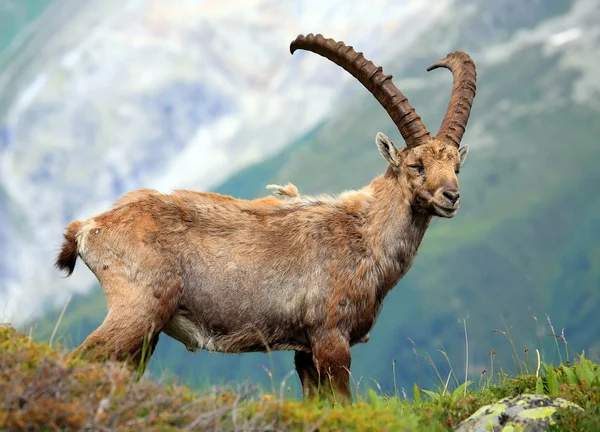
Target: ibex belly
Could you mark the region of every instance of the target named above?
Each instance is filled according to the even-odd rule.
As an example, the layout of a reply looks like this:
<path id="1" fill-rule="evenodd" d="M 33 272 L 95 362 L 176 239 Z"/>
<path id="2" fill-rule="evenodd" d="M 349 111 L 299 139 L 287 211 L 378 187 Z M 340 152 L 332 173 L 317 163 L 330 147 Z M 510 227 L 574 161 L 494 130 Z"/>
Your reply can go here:
<path id="1" fill-rule="evenodd" d="M 278 328 L 273 331 L 248 328 L 244 328 L 231 332 L 223 332 L 209 327 L 202 323 L 198 323 L 184 315 L 176 314 L 163 329 L 164 333 L 183 343 L 189 351 L 193 352 L 199 349 L 217 352 L 228 353 L 257 352 L 265 352 L 269 350 L 303 350 L 308 351 L 308 342 L 303 334 L 288 328 L 282 335 L 283 328 Z"/>
<path id="2" fill-rule="evenodd" d="M 208 331 L 201 326 L 199 326 L 189 319 L 182 315 L 174 315 L 163 329 L 163 332 L 184 344 L 188 351 L 194 352 L 198 349 L 204 349 L 210 351 L 220 351 L 217 346 L 217 339 Z"/>
<path id="3" fill-rule="evenodd" d="M 225 270 L 222 265 L 218 274 L 205 270 L 200 270 L 197 277 L 190 280 L 177 313 L 172 317 L 163 330 L 166 334 L 180 341 L 191 351 L 198 349 L 228 353 L 253 352 L 264 352 L 270 350 L 310 350 L 306 330 L 322 319 L 324 312 L 324 302 L 319 298 L 327 293 L 327 288 L 319 283 L 308 279 L 303 275 L 286 274 L 273 270 L 264 270 L 259 274 L 248 271 L 239 266 Z"/>

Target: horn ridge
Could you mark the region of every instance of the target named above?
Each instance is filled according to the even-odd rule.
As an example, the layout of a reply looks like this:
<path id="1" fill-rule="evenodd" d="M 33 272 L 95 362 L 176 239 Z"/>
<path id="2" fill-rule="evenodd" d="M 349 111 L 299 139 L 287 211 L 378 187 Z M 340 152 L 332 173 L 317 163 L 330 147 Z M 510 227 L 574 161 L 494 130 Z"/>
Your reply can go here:
<path id="1" fill-rule="evenodd" d="M 300 49 L 310 51 L 320 55 L 337 64 L 356 78 L 364 87 L 368 89 L 388 113 L 400 132 L 408 147 L 415 147 L 425 142 L 430 135 L 425 126 L 407 99 L 393 83 L 391 75 L 384 75 L 382 66 L 376 67 L 372 61 L 366 59 L 362 53 L 357 53 L 352 46 L 346 45 L 342 42 L 324 38 L 321 34 L 315 35 L 310 33 L 305 36 L 301 34 L 289 45 L 291 54 Z"/>
<path id="2" fill-rule="evenodd" d="M 427 72 L 441 67 L 449 69 L 453 75 L 453 87 L 449 103 L 437 136 L 448 144 L 459 147 L 469 119 L 472 106 L 476 93 L 476 68 L 474 63 L 469 55 L 461 51 L 448 54 L 443 60 L 442 58 L 427 68 Z"/>

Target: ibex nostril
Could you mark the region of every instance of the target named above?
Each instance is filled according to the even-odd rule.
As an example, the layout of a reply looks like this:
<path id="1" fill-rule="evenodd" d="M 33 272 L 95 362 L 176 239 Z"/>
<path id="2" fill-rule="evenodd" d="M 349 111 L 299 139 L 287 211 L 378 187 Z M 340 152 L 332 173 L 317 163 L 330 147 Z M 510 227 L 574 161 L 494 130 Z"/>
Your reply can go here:
<path id="1" fill-rule="evenodd" d="M 457 192 L 444 191 L 443 194 L 443 196 L 447 198 L 452 204 L 455 204 L 458 200 L 460 198 L 460 194 Z"/>

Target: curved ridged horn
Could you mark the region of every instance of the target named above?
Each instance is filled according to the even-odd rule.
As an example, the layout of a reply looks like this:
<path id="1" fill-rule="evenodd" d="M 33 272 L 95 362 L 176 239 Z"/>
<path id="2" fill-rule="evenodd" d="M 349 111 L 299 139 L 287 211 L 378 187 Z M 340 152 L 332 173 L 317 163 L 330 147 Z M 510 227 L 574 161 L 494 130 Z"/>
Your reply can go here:
<path id="1" fill-rule="evenodd" d="M 370 61 L 365 58 L 361 52 L 356 52 L 352 46 L 347 46 L 342 42 L 337 42 L 332 39 L 326 39 L 320 34 L 315 35 L 311 33 L 305 36 L 300 34 L 290 45 L 290 51 L 292 55 L 298 48 L 316 53 L 335 63 L 351 74 L 369 90 L 388 113 L 398 128 L 408 147 L 414 147 L 423 143 L 429 137 L 429 133 L 418 115 L 405 97 L 392 82 L 392 75 L 384 75 L 382 67 L 377 67 Z"/>
<path id="2" fill-rule="evenodd" d="M 450 100 L 443 120 L 439 130 L 437 136 L 445 142 L 459 147 L 463 135 L 469 118 L 472 105 L 476 92 L 476 69 L 474 63 L 468 54 L 458 51 L 447 55 L 444 59 L 440 59 L 426 70 L 429 71 L 442 67 L 449 69 L 453 75 L 453 86 Z"/>

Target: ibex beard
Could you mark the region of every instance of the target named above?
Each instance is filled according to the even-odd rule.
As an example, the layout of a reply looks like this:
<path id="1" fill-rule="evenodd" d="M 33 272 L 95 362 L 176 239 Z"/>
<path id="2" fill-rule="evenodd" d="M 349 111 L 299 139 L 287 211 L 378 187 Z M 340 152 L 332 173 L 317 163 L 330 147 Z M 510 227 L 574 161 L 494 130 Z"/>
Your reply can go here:
<path id="1" fill-rule="evenodd" d="M 462 51 L 450 54 L 429 68 L 445 67 L 453 71 L 454 83 L 448 108 L 437 136 L 431 135 L 404 96 L 381 69 L 345 44 L 311 34 L 294 39 L 290 50 L 302 49 L 316 52 L 347 70 L 378 99 L 398 128 L 407 145 L 399 149 L 381 132 L 374 141 L 388 165 L 384 173 L 360 190 L 347 192 L 337 196 L 303 196 L 294 185 L 269 186 L 285 199 L 270 196 L 254 200 L 242 200 L 217 194 L 178 190 L 169 195 L 146 189 L 131 192 L 118 200 L 110 210 L 86 220 L 72 222 L 66 230 L 64 247 L 55 261 L 58 268 L 72 273 L 78 255 L 101 282 L 108 304 L 108 313 L 102 325 L 74 352 L 98 358 L 111 357 L 146 364 L 162 332 L 182 342 L 190 351 L 201 349 L 229 353 L 262 352 L 269 350 L 295 350 L 295 365 L 306 397 L 327 395 L 348 403 L 352 398 L 349 380 L 352 345 L 366 342 L 381 309 L 384 298 L 409 269 L 432 217 L 452 218 L 460 206 L 457 174 L 467 155 L 467 147 L 459 148 L 475 94 L 476 71 L 471 58 Z"/>

